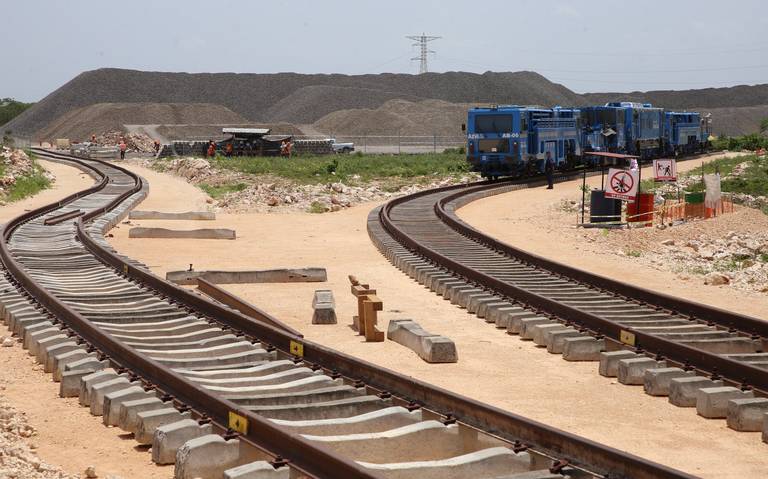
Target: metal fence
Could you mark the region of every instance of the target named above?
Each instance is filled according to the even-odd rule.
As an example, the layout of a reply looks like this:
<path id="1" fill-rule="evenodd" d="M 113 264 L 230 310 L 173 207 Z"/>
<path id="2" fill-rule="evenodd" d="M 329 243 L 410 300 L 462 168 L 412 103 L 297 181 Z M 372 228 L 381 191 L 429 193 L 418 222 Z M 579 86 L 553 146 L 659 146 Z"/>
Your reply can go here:
<path id="1" fill-rule="evenodd" d="M 332 134 L 326 135 L 293 135 L 294 140 L 323 140 L 334 137 L 338 143 L 354 143 L 354 150 L 365 153 L 407 154 L 412 153 L 435 153 L 442 152 L 448 148 L 458 148 L 466 145 L 466 137 L 461 135 L 452 136 L 438 135 L 358 135 Z M 191 136 L 179 141 L 191 142 L 202 141 L 206 142 L 212 138 L 209 136 Z"/>

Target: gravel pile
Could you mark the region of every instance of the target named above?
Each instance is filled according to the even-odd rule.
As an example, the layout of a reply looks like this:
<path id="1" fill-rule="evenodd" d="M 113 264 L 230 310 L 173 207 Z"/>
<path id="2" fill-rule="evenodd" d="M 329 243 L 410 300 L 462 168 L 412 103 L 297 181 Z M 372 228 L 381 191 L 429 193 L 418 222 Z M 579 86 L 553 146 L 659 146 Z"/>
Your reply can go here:
<path id="1" fill-rule="evenodd" d="M 41 130 L 37 132 L 36 137 L 47 140 L 58 138 L 68 138 L 74 140 L 86 140 L 93 134 L 100 132 L 117 131 L 127 132 L 125 125 L 185 124 L 192 123 L 245 123 L 246 119 L 223 106 L 207 103 L 99 103 L 70 111 L 43 125 Z M 18 132 L 12 125 L 13 131 Z"/>
<path id="2" fill-rule="evenodd" d="M 125 140 L 128 152 L 154 153 L 154 139 L 150 138 L 148 135 L 139 133 L 125 133 L 121 131 L 111 131 L 97 135 L 97 143 L 100 145 L 112 146 L 113 145 L 119 145 L 121 139 Z"/>
<path id="3" fill-rule="evenodd" d="M 461 124 L 466 122 L 467 108 L 472 105 L 451 103 L 439 100 L 427 100 L 416 102 L 397 99 L 388 101 L 376 109 L 360 109 L 342 110 L 331 113 L 318 120 L 314 125 L 318 130 L 329 132 L 342 132 L 346 135 L 398 135 L 398 131 L 403 135 L 424 135 L 455 136 L 462 135 Z"/>
<path id="4" fill-rule="evenodd" d="M 87 137 L 92 132 L 79 130 L 63 136 L 48 128 L 56 120 L 62 129 L 66 124 L 74 123 L 76 115 L 65 119 L 64 115 L 90 105 L 112 103 L 212 103 L 226 107 L 252 122 L 286 121 L 300 123 L 310 123 L 335 110 L 365 107 L 376 107 L 393 98 L 420 99 L 432 98 L 453 102 L 478 102 L 556 104 L 567 105 L 583 103 L 581 96 L 532 72 L 474 74 L 461 72 L 431 73 L 422 75 L 394 74 L 361 75 L 246 74 L 225 73 L 207 74 L 167 73 L 114 69 L 101 69 L 82 73 L 4 126 L 19 135 L 37 135 L 45 128 L 45 137 Z M 194 121 L 166 120 L 153 118 L 140 121 L 120 119 L 120 124 L 241 123 L 243 119 L 214 120 L 201 114 Z M 304 87 L 326 86 L 336 88 L 330 93 L 313 89 L 300 91 Z M 113 124 L 95 129 L 101 131 L 115 129 Z M 311 101 L 302 103 L 301 96 L 310 95 Z M 296 96 L 284 102 L 279 102 L 298 92 Z M 304 120 L 298 121 L 298 115 L 303 115 Z"/>

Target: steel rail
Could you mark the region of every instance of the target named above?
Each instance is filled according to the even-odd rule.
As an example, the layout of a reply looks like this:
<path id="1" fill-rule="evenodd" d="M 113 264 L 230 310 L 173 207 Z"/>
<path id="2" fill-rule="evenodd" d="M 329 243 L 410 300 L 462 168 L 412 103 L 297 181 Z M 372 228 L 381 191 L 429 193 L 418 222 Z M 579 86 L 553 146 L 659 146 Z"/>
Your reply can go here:
<path id="1" fill-rule="evenodd" d="M 152 289 L 229 327 L 287 352 L 296 344 L 302 345 L 303 355 L 294 359 L 313 363 L 344 376 L 356 379 L 355 383 L 379 391 L 382 397 L 395 396 L 443 415 L 451 414 L 461 422 L 511 441 L 518 441 L 535 450 L 541 450 L 612 478 L 690 478 L 695 477 L 673 469 L 597 443 L 394 372 L 338 352 L 275 328 L 263 322 L 222 306 L 168 282 L 141 268 L 136 268 L 114 252 L 101 246 L 85 231 L 85 224 L 99 213 L 94 212 L 76 220 L 77 236 L 83 245 L 104 263 L 110 265 L 122 274 Z M 158 364 L 115 342 L 105 334 L 98 331 L 84 318 L 57 300 L 24 273 L 12 257 L 4 240 L 0 245 L 0 257 L 15 277 L 37 299 L 53 313 L 72 321 L 72 326 L 84 340 L 89 341 L 116 362 L 127 365 L 189 405 L 199 408 L 213 417 L 221 424 L 227 424 L 223 416 L 231 410 L 246 416 L 254 426 L 245 437 L 261 444 L 268 442 L 267 450 L 286 458 L 293 464 L 319 477 L 376 477 L 370 472 L 281 430 L 259 416 L 221 399 L 210 397 Z M 3 227 L 4 239 L 8 238 L 15 227 L 24 222 L 17 219 Z M 53 204 L 25 215 L 28 219 L 58 207 Z M 110 164 L 114 168 L 136 177 L 123 168 Z M 109 211 L 109 207 L 97 211 Z"/>
<path id="2" fill-rule="evenodd" d="M 375 389 L 383 395 L 393 394 L 409 402 L 425 406 L 429 409 L 443 415 L 451 415 L 464 423 L 512 442 L 519 441 L 528 446 L 565 458 L 574 463 L 588 466 L 610 477 L 657 478 L 687 478 L 694 477 L 673 469 L 500 409 L 378 366 L 282 331 L 269 325 L 277 319 L 264 312 L 264 321 L 246 316 L 239 312 L 228 309 L 154 275 L 149 271 L 134 267 L 116 254 L 103 248 L 86 233 L 82 218 L 78 223 L 78 237 L 86 248 L 103 262 L 141 283 L 195 310 L 214 318 L 230 327 L 253 337 L 265 340 L 282 351 L 290 351 L 293 342 L 302 345 L 304 360 L 316 364 Z"/>
<path id="3" fill-rule="evenodd" d="M 248 432 L 244 436 L 251 442 L 274 456 L 288 459 L 290 463 L 313 476 L 322 478 L 343 477 L 366 479 L 380 477 L 355 462 L 345 458 L 321 446 L 312 444 L 298 435 L 287 431 L 268 420 L 245 409 L 233 402 L 212 394 L 168 368 L 114 339 L 42 287 L 21 268 L 7 247 L 7 241 L 17 227 L 32 218 L 59 208 L 63 202 L 57 202 L 34 210 L 11 221 L 3 227 L 3 240 L 0 244 L 0 258 L 13 277 L 38 303 L 64 322 L 83 340 L 96 348 L 108 357 L 111 361 L 136 373 L 183 403 L 208 415 L 221 427 L 226 428 L 229 413 L 234 412 L 248 419 L 249 423 Z M 141 178 L 126 169 L 112 165 L 108 165 L 127 174 L 136 180 L 136 185 L 103 207 L 90 212 L 77 220 L 77 228 L 82 239 L 91 237 L 83 230 L 85 222 L 110 210 L 141 189 Z M 103 180 L 96 186 L 83 191 L 94 192 L 102 189 L 109 182 Z M 75 159 L 67 159 L 83 166 L 88 164 Z M 70 196 L 73 199 L 83 196 L 81 192 Z M 88 160 L 97 163 L 107 164 L 98 160 Z"/>
<path id="4" fill-rule="evenodd" d="M 467 199 L 465 203 L 456 205 L 457 209 L 467 203 L 472 195 L 510 186 L 524 186 L 532 182 L 524 179 L 500 183 L 480 183 L 431 189 L 391 200 L 379 211 L 379 220 L 388 233 L 408 249 L 453 272 L 475 283 L 544 311 L 552 315 L 580 325 L 619 343 L 622 331 L 634 333 L 636 340 L 635 350 L 643 349 L 664 356 L 681 365 L 690 366 L 711 374 L 722 375 L 732 383 L 756 388 L 768 395 L 768 371 L 745 363 L 721 356 L 620 325 L 591 313 L 564 304 L 492 277 L 452 259 L 410 237 L 389 217 L 393 208 L 419 197 L 440 192 L 448 193 L 433 206 L 437 217 L 458 233 L 531 266 L 547 270 L 554 274 L 634 300 L 687 315 L 688 319 L 697 318 L 743 333 L 755 340 L 768 338 L 768 322 L 747 316 L 669 296 L 593 274 L 520 250 L 488 236 L 466 224 L 446 210 L 446 205 Z M 560 180 L 573 175 L 561 175 Z"/>

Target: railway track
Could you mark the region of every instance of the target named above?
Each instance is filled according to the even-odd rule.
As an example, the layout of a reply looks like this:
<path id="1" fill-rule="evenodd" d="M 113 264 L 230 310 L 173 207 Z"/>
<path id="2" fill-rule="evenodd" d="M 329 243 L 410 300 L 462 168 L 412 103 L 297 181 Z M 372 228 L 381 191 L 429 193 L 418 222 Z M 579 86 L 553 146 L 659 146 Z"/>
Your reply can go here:
<path id="1" fill-rule="evenodd" d="M 318 477 L 327 478 L 435 478 L 492 477 L 540 479 L 561 477 L 652 478 L 678 478 L 691 476 L 427 384 L 323 347 L 278 326 L 282 323 L 264 314 L 253 319 L 199 294 L 177 287 L 151 274 L 144 265 L 116 254 L 103 236 L 148 194 L 145 180 L 116 165 L 36 149 L 37 156 L 74 165 L 98 180 L 93 187 L 17 218 L 4 225 L 0 253 L 4 269 L 0 278 L 0 312 L 11 330 L 61 385 L 62 396 L 75 396 L 107 425 L 116 425 L 133 434 L 138 443 L 152 446 L 152 459 L 161 464 L 175 463 L 175 478 Z"/>
<path id="2" fill-rule="evenodd" d="M 436 189 L 396 199 L 370 213 L 368 221 L 369 235 L 378 247 L 396 266 L 436 293 L 510 334 L 515 334 L 569 360 L 600 361 L 600 374 L 617 378 L 623 384 L 643 384 L 648 394 L 668 397 L 674 405 L 696 408 L 699 414 L 711 418 L 726 418 L 730 428 L 746 431 L 768 431 L 768 420 L 763 419 L 768 409 L 768 352 L 768 322 L 657 293 L 586 272 L 517 249 L 485 235 L 457 217 L 455 211 L 463 205 L 484 197 L 531 186 L 542 186 L 540 181 L 519 180 L 499 183 L 480 183 Z"/>

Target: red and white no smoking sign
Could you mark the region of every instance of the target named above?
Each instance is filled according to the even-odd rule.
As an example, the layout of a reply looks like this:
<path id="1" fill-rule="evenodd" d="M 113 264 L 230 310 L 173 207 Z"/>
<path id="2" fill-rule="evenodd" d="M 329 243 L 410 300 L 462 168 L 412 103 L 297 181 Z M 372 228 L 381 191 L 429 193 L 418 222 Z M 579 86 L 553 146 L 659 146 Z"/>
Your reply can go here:
<path id="1" fill-rule="evenodd" d="M 637 194 L 639 183 L 638 172 L 629 170 L 611 168 L 609 171 L 605 194 L 605 198 L 613 198 L 628 201 L 634 201 Z"/>
<path id="2" fill-rule="evenodd" d="M 674 159 L 658 159 L 653 161 L 654 179 L 656 181 L 676 181 L 676 163 Z"/>

